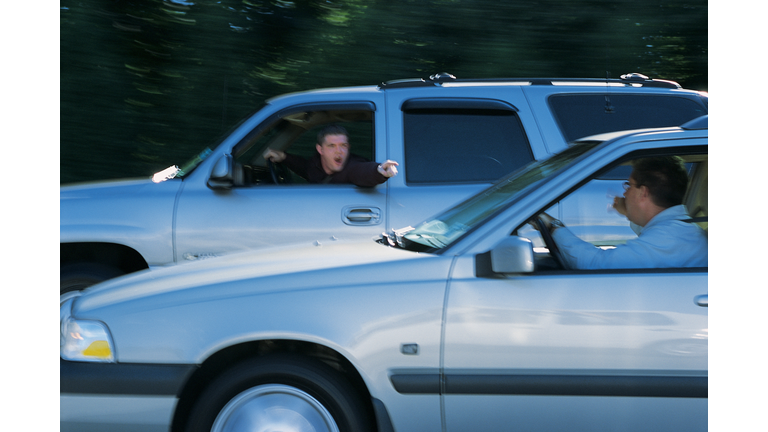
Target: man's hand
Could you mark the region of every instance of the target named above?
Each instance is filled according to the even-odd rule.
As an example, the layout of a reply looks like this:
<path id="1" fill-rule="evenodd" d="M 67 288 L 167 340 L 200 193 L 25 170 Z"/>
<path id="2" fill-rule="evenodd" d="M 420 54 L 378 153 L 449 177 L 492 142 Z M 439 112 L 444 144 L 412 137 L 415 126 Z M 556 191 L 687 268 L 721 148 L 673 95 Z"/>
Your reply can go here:
<path id="1" fill-rule="evenodd" d="M 624 197 L 620 197 L 616 196 L 615 198 L 614 196 L 612 207 L 619 213 L 625 216 L 627 215 L 627 211 Z"/>
<path id="2" fill-rule="evenodd" d="M 286 159 L 286 155 L 284 152 L 277 150 L 273 150 L 269 147 L 263 154 L 264 160 L 270 160 L 275 163 L 279 163 Z"/>
<path id="3" fill-rule="evenodd" d="M 395 176 L 399 173 L 396 167 L 400 165 L 394 161 L 388 160 L 378 166 L 378 172 L 386 178 L 390 178 Z"/>
<path id="4" fill-rule="evenodd" d="M 539 229 L 537 222 L 536 224 L 536 219 L 541 219 L 547 229 L 551 231 L 552 223 L 555 219 L 543 211 L 542 213 L 532 220 L 528 222 L 532 227 L 538 231 Z"/>

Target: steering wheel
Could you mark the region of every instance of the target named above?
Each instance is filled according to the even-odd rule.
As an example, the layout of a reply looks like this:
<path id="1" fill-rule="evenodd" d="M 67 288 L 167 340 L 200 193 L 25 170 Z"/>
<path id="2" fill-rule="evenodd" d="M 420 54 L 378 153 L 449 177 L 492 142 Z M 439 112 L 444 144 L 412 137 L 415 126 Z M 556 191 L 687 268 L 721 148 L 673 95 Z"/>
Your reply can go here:
<path id="1" fill-rule="evenodd" d="M 569 269 L 565 262 L 560 251 L 553 238 L 546 224 L 539 215 L 536 219 L 536 224 L 545 244 L 549 251 L 551 255 L 560 266 L 564 269 Z"/>
<path id="2" fill-rule="evenodd" d="M 292 182 L 291 174 L 288 168 L 284 165 L 277 163 L 272 162 L 270 159 L 266 159 L 267 168 L 268 168 L 271 180 L 275 184 L 287 184 Z"/>
<path id="3" fill-rule="evenodd" d="M 277 171 L 275 166 L 271 159 L 266 159 L 266 164 L 268 168 L 272 181 L 275 185 L 279 184 Z"/>

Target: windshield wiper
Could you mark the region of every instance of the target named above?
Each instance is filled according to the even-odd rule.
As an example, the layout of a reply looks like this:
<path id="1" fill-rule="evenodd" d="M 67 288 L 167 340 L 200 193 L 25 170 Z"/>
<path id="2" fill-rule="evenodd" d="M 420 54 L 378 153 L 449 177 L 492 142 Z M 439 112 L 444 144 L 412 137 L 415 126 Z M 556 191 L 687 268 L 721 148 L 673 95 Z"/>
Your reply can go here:
<path id="1" fill-rule="evenodd" d="M 377 241 L 382 244 L 392 247 L 417 252 L 428 252 L 440 247 L 432 244 L 435 243 L 428 238 L 423 238 L 430 243 L 426 244 L 410 240 L 404 236 L 414 230 L 414 228 L 410 226 L 399 229 L 394 229 L 389 233 L 382 233 Z"/>
<path id="2" fill-rule="evenodd" d="M 403 236 L 407 232 L 411 231 L 415 228 L 408 226 L 410 227 L 403 228 L 399 230 L 394 229 L 394 227 L 390 233 L 383 232 L 380 236 L 378 242 L 388 246 L 397 248 L 406 249 Z"/>
<path id="3" fill-rule="evenodd" d="M 403 239 L 412 243 L 423 244 L 432 248 L 442 248 L 446 246 L 446 245 L 435 237 L 429 235 L 419 234 L 412 234 L 411 236 L 416 238 L 412 239 Z"/>

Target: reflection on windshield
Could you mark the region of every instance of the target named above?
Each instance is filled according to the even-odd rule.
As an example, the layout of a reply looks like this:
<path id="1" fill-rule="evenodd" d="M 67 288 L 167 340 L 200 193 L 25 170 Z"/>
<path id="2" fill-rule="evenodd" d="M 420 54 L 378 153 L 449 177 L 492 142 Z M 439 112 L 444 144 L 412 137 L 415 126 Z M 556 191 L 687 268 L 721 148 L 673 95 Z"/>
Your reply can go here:
<path id="1" fill-rule="evenodd" d="M 504 178 L 489 188 L 443 213 L 435 219 L 424 222 L 414 229 L 402 229 L 399 233 L 405 241 L 398 239 L 397 244 L 417 243 L 416 247 L 408 247 L 417 250 L 431 250 L 444 248 L 494 215 L 509 206 L 513 201 L 526 194 L 536 185 L 557 173 L 596 146 L 600 142 L 585 142 L 573 146 L 564 151 L 545 160 L 532 162 L 525 167 Z"/>

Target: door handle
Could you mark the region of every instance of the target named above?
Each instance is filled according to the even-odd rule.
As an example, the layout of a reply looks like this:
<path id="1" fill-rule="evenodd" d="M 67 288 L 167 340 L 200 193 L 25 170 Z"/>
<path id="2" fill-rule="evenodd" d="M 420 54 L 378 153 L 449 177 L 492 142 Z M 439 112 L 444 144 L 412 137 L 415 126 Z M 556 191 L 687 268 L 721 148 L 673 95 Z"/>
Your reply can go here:
<path id="1" fill-rule="evenodd" d="M 381 223 L 381 209 L 374 207 L 361 207 L 349 206 L 342 209 L 342 219 L 345 224 L 352 225 L 375 225 Z"/>
<path id="2" fill-rule="evenodd" d="M 694 298 L 694 300 L 695 304 L 702 307 L 708 307 L 708 295 L 699 295 Z"/>

